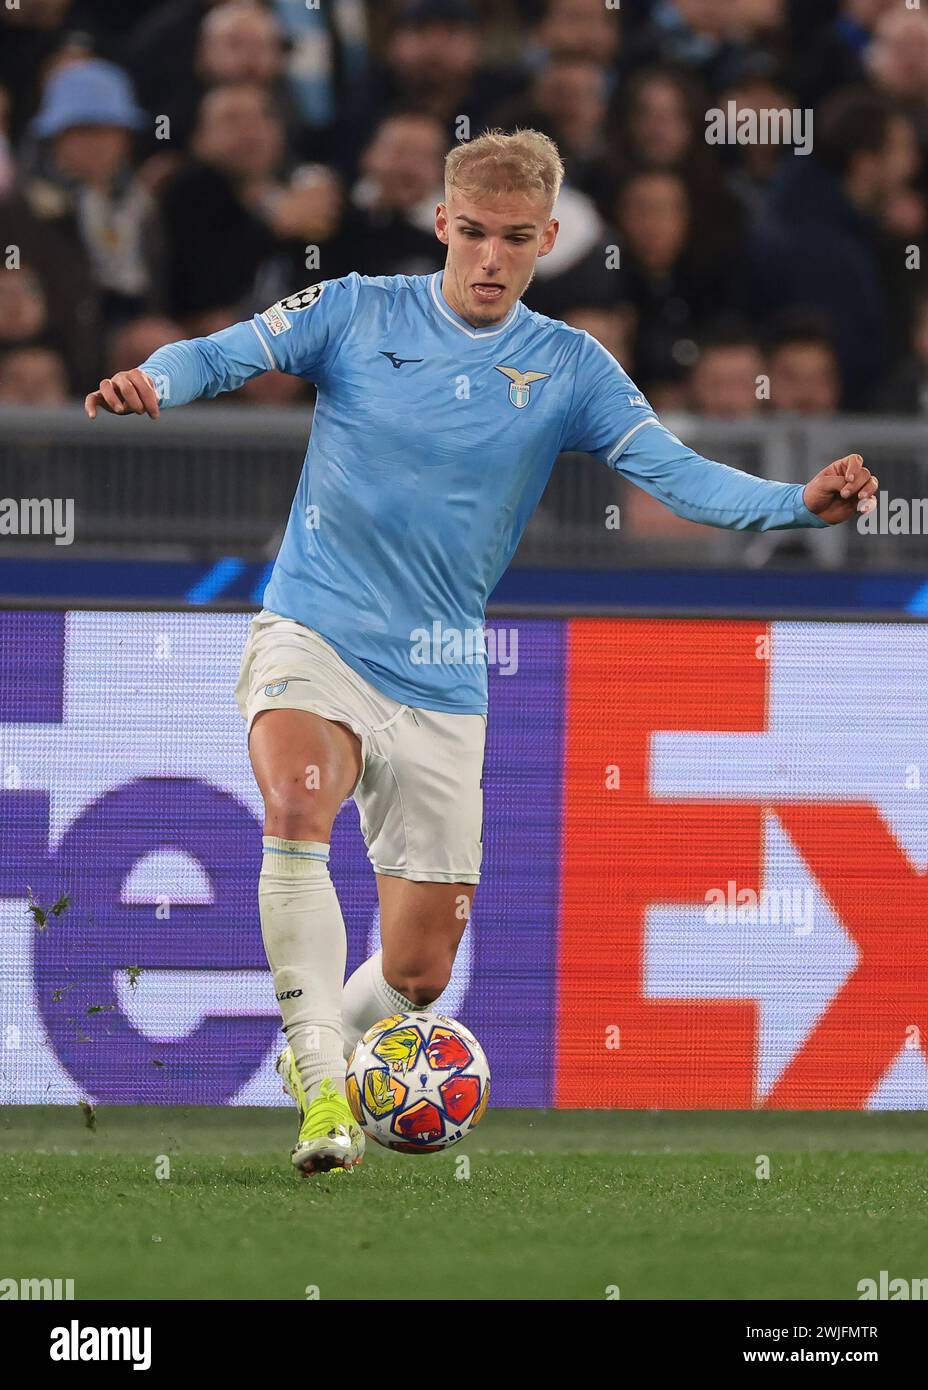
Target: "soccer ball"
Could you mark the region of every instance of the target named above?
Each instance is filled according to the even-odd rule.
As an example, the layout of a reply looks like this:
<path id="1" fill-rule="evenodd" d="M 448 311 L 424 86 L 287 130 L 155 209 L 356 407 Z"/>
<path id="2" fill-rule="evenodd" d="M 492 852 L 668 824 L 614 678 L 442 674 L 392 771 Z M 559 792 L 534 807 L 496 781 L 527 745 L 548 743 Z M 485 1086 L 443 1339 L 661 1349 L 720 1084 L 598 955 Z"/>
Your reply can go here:
<path id="1" fill-rule="evenodd" d="M 464 1138 L 482 1118 L 487 1105 L 490 1088 L 489 1066 L 481 1045 L 469 1030 L 452 1018 L 432 1012 L 393 1015 L 372 1025 L 357 1042 L 347 1064 L 346 1098 L 365 1134 L 388 1148 L 405 1153 L 428 1153 L 444 1150 Z"/>

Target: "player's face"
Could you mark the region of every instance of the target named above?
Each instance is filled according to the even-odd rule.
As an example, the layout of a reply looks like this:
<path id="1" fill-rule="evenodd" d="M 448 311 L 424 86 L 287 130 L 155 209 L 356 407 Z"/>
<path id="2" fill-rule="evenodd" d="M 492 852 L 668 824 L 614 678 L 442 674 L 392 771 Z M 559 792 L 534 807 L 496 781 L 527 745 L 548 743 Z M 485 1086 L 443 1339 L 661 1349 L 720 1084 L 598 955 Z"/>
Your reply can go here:
<path id="1" fill-rule="evenodd" d="M 525 291 L 533 277 L 537 258 L 547 254 L 554 245 L 558 229 L 543 194 L 510 193 L 469 198 L 453 190 L 446 204 L 439 204 L 436 217 L 436 235 L 449 247 L 441 289 L 449 305 L 475 327 L 486 327 L 502 321 Z"/>

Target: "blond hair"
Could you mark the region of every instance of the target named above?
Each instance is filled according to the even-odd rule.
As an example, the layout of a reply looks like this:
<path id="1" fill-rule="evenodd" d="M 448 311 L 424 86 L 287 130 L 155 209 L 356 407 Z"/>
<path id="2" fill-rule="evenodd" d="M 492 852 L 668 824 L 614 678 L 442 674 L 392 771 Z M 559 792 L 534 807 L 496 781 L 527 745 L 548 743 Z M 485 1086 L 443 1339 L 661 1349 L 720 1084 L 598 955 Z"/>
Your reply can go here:
<path id="1" fill-rule="evenodd" d="M 445 179 L 446 199 L 453 189 L 473 198 L 482 194 L 543 193 L 551 210 L 556 201 L 564 175 L 564 167 L 557 146 L 549 137 L 533 129 L 518 129 L 512 135 L 493 128 L 469 142 L 457 144 L 445 158 Z"/>

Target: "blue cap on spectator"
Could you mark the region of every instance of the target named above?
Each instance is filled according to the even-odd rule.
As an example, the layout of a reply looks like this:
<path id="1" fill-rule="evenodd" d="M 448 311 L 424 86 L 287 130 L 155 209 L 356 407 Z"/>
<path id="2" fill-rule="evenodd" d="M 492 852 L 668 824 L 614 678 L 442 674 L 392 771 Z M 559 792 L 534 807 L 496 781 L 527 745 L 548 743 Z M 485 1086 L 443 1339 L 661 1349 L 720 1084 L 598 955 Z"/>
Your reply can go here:
<path id="1" fill-rule="evenodd" d="M 136 105 L 130 80 L 122 69 L 107 61 L 93 59 L 65 65 L 53 73 L 44 91 L 39 112 L 32 124 L 33 133 L 42 138 L 52 137 L 74 126 L 93 125 L 137 129 L 146 120 L 143 111 Z"/>
<path id="2" fill-rule="evenodd" d="M 397 25 L 410 27 L 424 25 L 430 22 L 439 22 L 475 25 L 479 24 L 479 17 L 473 4 L 468 0 L 408 0 L 399 13 L 396 21 Z"/>

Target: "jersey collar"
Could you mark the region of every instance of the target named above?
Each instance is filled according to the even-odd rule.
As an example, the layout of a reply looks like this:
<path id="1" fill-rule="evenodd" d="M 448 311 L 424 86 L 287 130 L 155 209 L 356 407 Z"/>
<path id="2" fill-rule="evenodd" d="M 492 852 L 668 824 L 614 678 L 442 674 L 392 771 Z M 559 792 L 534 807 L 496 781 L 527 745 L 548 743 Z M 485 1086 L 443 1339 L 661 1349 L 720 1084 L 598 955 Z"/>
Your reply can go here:
<path id="1" fill-rule="evenodd" d="M 434 306 L 440 315 L 461 332 L 472 339 L 478 339 L 499 336 L 511 326 L 521 307 L 521 301 L 517 300 L 504 321 L 495 327 L 475 328 L 455 312 L 448 304 L 441 290 L 441 279 L 444 271 L 438 270 L 430 279 L 430 295 Z"/>

